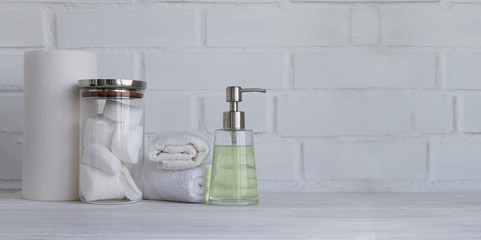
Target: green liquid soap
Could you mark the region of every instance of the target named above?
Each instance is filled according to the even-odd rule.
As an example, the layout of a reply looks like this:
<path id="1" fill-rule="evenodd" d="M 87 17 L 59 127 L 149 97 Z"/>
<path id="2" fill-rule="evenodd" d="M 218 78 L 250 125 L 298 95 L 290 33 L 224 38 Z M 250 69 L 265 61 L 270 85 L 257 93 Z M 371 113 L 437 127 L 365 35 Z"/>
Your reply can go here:
<path id="1" fill-rule="evenodd" d="M 254 147 L 251 145 L 247 146 L 225 145 L 215 145 L 213 153 L 213 162 L 209 196 L 209 204 L 216 205 L 256 205 L 258 202 L 258 193 L 254 151 Z"/>

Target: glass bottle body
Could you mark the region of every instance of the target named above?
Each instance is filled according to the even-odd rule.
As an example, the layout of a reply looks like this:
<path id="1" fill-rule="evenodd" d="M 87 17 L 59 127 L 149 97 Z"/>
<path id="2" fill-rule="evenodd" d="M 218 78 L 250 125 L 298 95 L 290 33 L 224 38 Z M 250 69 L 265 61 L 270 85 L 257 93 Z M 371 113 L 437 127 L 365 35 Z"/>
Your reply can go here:
<path id="1" fill-rule="evenodd" d="M 111 89 L 107 90 L 91 89 L 80 89 L 80 143 L 79 194 L 81 201 L 98 204 L 120 204 L 133 203 L 142 200 L 142 193 L 138 186 L 142 186 L 140 172 L 144 154 L 144 105 L 142 91 Z"/>
<path id="2" fill-rule="evenodd" d="M 216 131 L 215 136 L 215 140 L 213 153 L 212 172 L 210 187 L 209 198 L 208 202 L 212 205 L 256 205 L 258 202 L 258 193 L 256 172 L 254 148 L 253 143 L 253 132 L 250 130 L 221 129 Z"/>

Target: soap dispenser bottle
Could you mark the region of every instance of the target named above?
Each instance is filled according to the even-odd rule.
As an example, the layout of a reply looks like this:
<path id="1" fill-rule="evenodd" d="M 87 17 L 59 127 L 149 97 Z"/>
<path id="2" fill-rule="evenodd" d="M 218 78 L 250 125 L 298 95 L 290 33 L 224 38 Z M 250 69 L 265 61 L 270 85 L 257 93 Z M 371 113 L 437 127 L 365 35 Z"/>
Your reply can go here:
<path id="1" fill-rule="evenodd" d="M 209 195 L 208 203 L 212 205 L 256 205 L 258 202 L 258 194 L 253 139 L 253 132 L 244 128 L 244 112 L 238 110 L 238 103 L 242 101 L 242 94 L 246 92 L 258 92 L 265 93 L 266 89 L 250 88 L 242 88 L 238 86 L 230 86 L 226 88 L 226 101 L 230 103 L 230 111 L 223 112 L 223 129 L 216 130 L 215 135 L 212 165 L 212 170 Z"/>

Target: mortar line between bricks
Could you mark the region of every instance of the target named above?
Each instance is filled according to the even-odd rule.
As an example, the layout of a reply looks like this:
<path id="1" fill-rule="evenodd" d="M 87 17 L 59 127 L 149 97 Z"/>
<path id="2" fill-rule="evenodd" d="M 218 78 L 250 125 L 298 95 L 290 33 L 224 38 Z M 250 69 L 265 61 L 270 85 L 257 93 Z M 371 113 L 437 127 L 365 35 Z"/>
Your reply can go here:
<path id="1" fill-rule="evenodd" d="M 143 63 L 142 53 L 134 53 L 133 56 L 133 74 L 135 79 L 137 79 L 145 81 L 145 79 L 142 75 Z"/>
<path id="2" fill-rule="evenodd" d="M 353 41 L 353 28 L 352 24 L 353 18 L 353 11 L 352 5 L 349 9 L 347 19 L 347 33 L 346 35 L 348 39 L 347 40 L 347 45 L 350 46 L 354 46 Z"/>
<path id="3" fill-rule="evenodd" d="M 90 9 L 98 7 L 106 8 L 111 7 L 131 7 L 146 6 L 151 8 L 155 7 L 159 9 L 162 9 L 171 7 L 175 9 L 187 7 L 191 8 L 208 7 L 214 9 L 225 10 L 240 9 L 252 7 L 269 7 L 269 8 L 282 6 L 291 9 L 309 9 L 312 7 L 319 7 L 317 9 L 329 9 L 332 7 L 343 7 L 355 5 L 363 5 L 393 7 L 423 7 L 421 8 L 439 7 L 444 3 L 465 5 L 466 4 L 476 4 L 478 3 L 460 2 L 457 3 L 449 1 L 428 1 L 424 0 L 403 2 L 398 1 L 394 2 L 385 1 L 383 2 L 371 2 L 346 1 L 340 2 L 335 0 L 331 1 L 298 1 L 294 2 L 286 0 L 247 2 L 240 1 L 224 2 L 220 1 L 214 2 L 190 1 L 147 1 L 133 0 L 127 3 L 102 1 L 96 3 L 88 2 L 47 2 L 17 2 L 13 1 L 0 3 L 0 6 L 16 7 L 21 8 L 28 6 L 32 6 L 36 7 L 41 6 L 52 6 L 58 8 L 65 8 L 70 9 L 74 8 L 81 9 Z"/>
<path id="4" fill-rule="evenodd" d="M 432 185 L 434 178 L 434 168 L 433 157 L 431 144 L 431 140 L 428 140 L 426 144 L 426 164 L 425 175 L 426 181 L 428 185 Z"/>
<path id="5" fill-rule="evenodd" d="M 248 10 L 253 8 L 266 7 L 268 11 L 274 4 L 270 3 L 263 4 L 249 3 L 239 4 L 235 2 L 230 3 L 196 2 L 182 2 L 140 1 L 125 3 L 118 2 L 116 3 L 110 3 L 106 1 L 97 3 L 81 2 L 74 3 L 64 2 L 1 2 L 0 7 L 1 9 L 21 10 L 33 8 L 43 8 L 47 7 L 57 11 L 79 11 L 77 10 L 86 11 L 119 11 L 140 10 L 138 11 L 147 10 L 156 10 L 160 11 L 171 10 L 192 10 L 201 8 L 225 10 L 240 9 L 238 10 L 244 9 Z"/>
<path id="6" fill-rule="evenodd" d="M 49 9 L 43 9 L 42 11 L 41 9 L 42 19 L 42 24 L 43 30 L 42 28 L 43 34 L 43 49 L 55 49 L 56 45 L 55 40 L 56 31 L 55 30 L 55 14 Z"/>
<path id="7" fill-rule="evenodd" d="M 453 96 L 453 130 L 453 134 L 459 133 L 459 125 L 458 127 L 459 117 L 460 117 L 458 111 L 458 101 L 457 96 Z"/>
<path id="8" fill-rule="evenodd" d="M 437 53 L 435 59 L 435 72 L 434 85 L 436 89 L 441 89 L 443 88 L 442 79 L 442 74 L 441 57 L 441 53 Z"/>
<path id="9" fill-rule="evenodd" d="M 443 50 L 437 53 L 437 66 L 436 85 L 439 89 L 444 90 L 448 89 L 447 88 L 447 55 L 446 50 Z"/>
<path id="10" fill-rule="evenodd" d="M 201 46 L 206 47 L 207 45 L 207 12 L 204 8 L 201 12 L 201 33 Z"/>
<path id="11" fill-rule="evenodd" d="M 215 3 L 211 2 L 155 2 L 149 1 L 145 2 L 139 1 L 135 1 L 127 3 L 110 3 L 106 2 L 94 3 L 78 3 L 56 2 L 4 2 L 0 3 L 0 8 L 4 9 L 9 8 L 13 10 L 29 8 L 33 8 L 48 7 L 56 11 L 69 11 L 73 10 L 94 11 L 109 11 L 143 10 L 147 9 L 152 10 L 189 10 L 203 8 L 203 9 L 224 10 L 255 10 L 260 9 L 269 11 L 290 10 L 298 11 L 299 10 L 323 10 L 348 8 L 354 6 L 368 5 L 374 7 L 381 7 L 385 9 L 401 9 L 405 8 L 424 9 L 448 9 L 453 5 L 459 6 L 470 5 L 475 5 L 478 3 L 447 2 L 443 1 L 425 2 L 370 2 L 366 3 L 344 2 L 289 2 L 262 2 L 258 3 L 254 2 L 219 2 Z"/>
<path id="12" fill-rule="evenodd" d="M 287 92 L 286 89 L 269 89 L 270 93 L 285 96 L 316 96 L 322 94 L 344 93 L 351 94 L 386 94 L 401 93 L 411 95 L 422 94 L 420 95 L 427 94 L 439 95 L 442 93 L 435 89 L 414 89 L 401 88 L 397 89 L 393 88 L 354 88 L 320 89 L 290 89 Z M 164 92 L 181 92 L 179 93 L 187 92 L 196 93 L 194 92 L 204 93 L 221 94 L 223 89 L 217 89 L 149 89 L 150 91 L 155 92 L 163 93 Z M 457 93 L 457 90 L 450 90 L 445 93 Z M 475 91 L 480 93 L 481 91 Z"/>
<path id="13" fill-rule="evenodd" d="M 23 89 L 17 91 L 11 90 L 6 91 L 2 91 L 0 87 L 0 96 L 4 96 L 19 97 L 23 97 Z"/>
<path id="14" fill-rule="evenodd" d="M 198 10 L 195 10 L 194 19 L 194 42 L 197 47 L 205 47 L 204 41 L 203 40 L 204 36 L 203 19 L 202 21 L 203 15 L 202 17 L 203 13 L 204 10 L 200 9 L 196 9 Z"/>
<path id="15" fill-rule="evenodd" d="M 18 93 L 22 93 L 23 95 L 23 85 L 17 84 L 1 84 L 0 87 L 0 96 L 1 94 Z"/>
<path id="16" fill-rule="evenodd" d="M 305 143 L 301 142 L 299 143 L 300 151 L 300 157 L 299 161 L 297 165 L 298 168 L 296 176 L 298 174 L 299 174 L 299 178 L 298 181 L 300 181 L 301 185 L 303 185 L 304 186 L 306 181 L 305 166 L 305 147 Z"/>
<path id="17" fill-rule="evenodd" d="M 273 101 L 273 97 L 268 95 L 266 96 L 257 96 L 263 98 L 262 100 L 265 104 L 265 105 L 262 112 L 263 120 L 259 122 L 263 122 L 264 124 L 265 125 L 263 129 L 261 129 L 251 128 L 249 124 L 248 128 L 255 131 L 259 131 L 265 133 L 270 133 L 274 131 L 273 129 L 274 122 L 273 124 L 274 113 L 273 106 L 274 108 Z"/>
<path id="18" fill-rule="evenodd" d="M 382 32 L 383 22 L 383 17 L 381 9 L 382 8 L 376 7 L 377 17 L 377 42 L 375 46 L 384 47 L 382 44 L 383 42 L 383 36 Z"/>
<path id="19" fill-rule="evenodd" d="M 199 117 L 199 129 L 200 131 L 205 133 L 209 133 L 209 131 L 207 129 L 205 122 L 205 108 L 204 97 L 199 97 L 199 103 L 198 101 L 199 107 L 199 113 L 198 111 Z"/>
<path id="20" fill-rule="evenodd" d="M 273 110 L 272 123 L 272 130 L 274 134 L 278 135 L 279 130 L 278 129 L 278 122 L 279 110 L 278 97 L 276 96 L 274 96 L 272 101 L 273 107 L 272 112 Z"/>
<path id="21" fill-rule="evenodd" d="M 287 137 L 262 133 L 255 133 L 263 137 L 278 138 L 276 139 L 282 140 L 302 142 L 331 142 L 354 143 L 376 143 L 380 142 L 389 143 L 421 142 L 427 138 L 431 139 L 435 139 L 441 141 L 450 140 L 465 141 L 477 143 L 481 142 L 481 133 L 464 133 L 456 135 L 442 135 L 420 136 L 413 136 L 409 137 L 401 136 L 392 136 L 388 137 L 384 136 L 371 136 L 367 135 L 363 136 L 341 136 L 325 137 L 321 136 L 315 137 Z"/>
<path id="22" fill-rule="evenodd" d="M 200 120 L 201 114 L 201 108 L 200 103 L 201 97 L 197 96 L 192 96 L 191 101 L 193 115 L 191 117 L 191 128 L 195 131 L 200 131 L 201 127 L 201 118 Z"/>
<path id="23" fill-rule="evenodd" d="M 295 81 L 294 68 L 295 62 L 294 55 L 292 52 L 288 51 L 286 53 L 285 51 L 283 55 L 284 65 L 284 69 L 285 73 L 283 74 L 286 79 L 285 80 L 286 85 L 287 89 L 295 89 Z"/>
<path id="24" fill-rule="evenodd" d="M 427 134 L 405 135 L 382 135 L 380 134 L 376 135 L 372 134 L 356 135 L 329 135 L 321 136 L 323 135 L 315 136 L 286 136 L 278 135 L 279 138 L 284 139 L 289 139 L 301 141 L 324 140 L 347 141 L 372 142 L 380 141 L 387 142 L 392 142 L 413 141 L 423 139 L 427 137 L 447 137 L 454 136 L 450 133 L 443 134 Z M 481 136 L 481 134 L 465 134 L 466 136 L 470 136 L 474 135 L 477 136 Z"/>
<path id="25" fill-rule="evenodd" d="M 146 76 L 147 78 L 146 71 L 146 57 L 145 53 L 139 53 L 138 60 L 139 61 L 135 61 L 140 65 L 136 66 L 140 78 L 144 80 L 145 81 L 147 81 Z"/>
<path id="26" fill-rule="evenodd" d="M 278 6 L 278 9 L 281 10 L 288 10 L 290 9 L 291 1 L 292 0 L 278 0 L 278 2 L 276 2 Z"/>
<path id="27" fill-rule="evenodd" d="M 129 53 L 141 50 L 142 51 L 152 53 L 210 53 L 222 52 L 231 53 L 239 52 L 260 53 L 285 51 L 298 52 L 326 53 L 346 52 L 350 52 L 354 51 L 365 52 L 377 51 L 389 53 L 433 53 L 441 51 L 457 52 L 466 53 L 464 52 L 481 53 L 481 46 L 449 46 L 445 47 L 423 46 L 394 46 L 372 45 L 337 45 L 315 46 L 228 46 L 198 46 L 190 45 L 188 46 L 98 46 L 66 47 L 58 49 L 82 50 L 95 51 L 101 53 L 105 52 L 114 53 Z M 11 47 L 0 47 L 0 52 L 7 51 L 21 51 L 30 48 L 39 48 L 42 46 L 15 46 Z"/>

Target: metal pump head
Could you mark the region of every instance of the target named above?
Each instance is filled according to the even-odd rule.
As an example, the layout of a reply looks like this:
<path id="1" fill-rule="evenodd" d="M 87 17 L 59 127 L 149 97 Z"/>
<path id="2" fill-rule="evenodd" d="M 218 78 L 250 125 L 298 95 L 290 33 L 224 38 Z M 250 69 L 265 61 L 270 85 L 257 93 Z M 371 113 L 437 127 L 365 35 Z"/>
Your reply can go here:
<path id="1" fill-rule="evenodd" d="M 238 102 L 242 102 L 242 92 L 258 92 L 265 93 L 267 89 L 253 88 L 244 88 L 244 89 L 239 86 L 230 86 L 226 88 L 226 102 L 230 102 L 230 111 L 223 113 L 223 129 L 244 129 L 244 123 L 245 121 L 244 112 L 238 110 Z"/>

